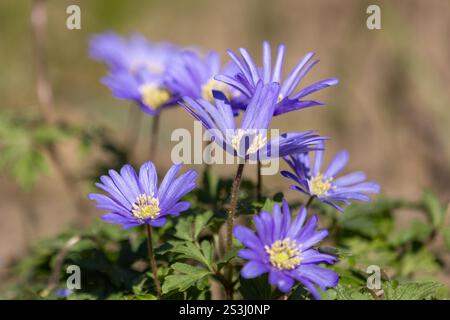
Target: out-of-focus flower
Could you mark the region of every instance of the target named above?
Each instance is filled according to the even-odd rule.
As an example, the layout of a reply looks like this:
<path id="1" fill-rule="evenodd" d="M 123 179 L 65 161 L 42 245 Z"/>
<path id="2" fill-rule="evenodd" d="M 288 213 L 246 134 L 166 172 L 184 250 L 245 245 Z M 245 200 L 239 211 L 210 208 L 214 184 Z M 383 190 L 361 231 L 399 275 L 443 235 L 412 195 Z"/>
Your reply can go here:
<path id="1" fill-rule="evenodd" d="M 164 81 L 167 73 L 168 62 L 177 54 L 179 49 L 175 46 L 167 43 L 152 43 L 140 35 L 134 35 L 128 38 L 124 38 L 111 32 L 93 36 L 90 42 L 90 56 L 94 59 L 104 62 L 110 67 L 110 72 L 102 81 L 112 92 L 115 97 L 130 100 L 136 102 L 141 108 L 145 112 L 151 115 L 159 114 L 162 109 L 166 107 L 175 105 L 179 97 L 175 97 L 173 93 L 167 88 Z"/>
<path id="2" fill-rule="evenodd" d="M 289 292 L 296 281 L 301 282 L 313 295 L 317 299 L 321 298 L 315 286 L 317 286 L 323 290 L 327 288 L 336 286 L 338 282 L 338 275 L 334 271 L 318 266 L 323 263 L 330 264 L 335 262 L 336 258 L 330 255 L 321 253 L 312 247 L 328 235 L 328 230 L 320 230 L 316 231 L 318 219 L 314 216 L 305 223 L 307 213 L 305 208 L 301 209 L 298 215 L 292 223 L 290 211 L 287 202 L 283 199 L 283 213 L 277 203 L 273 205 L 273 214 L 263 211 L 258 215 L 254 216 L 253 221 L 256 228 L 256 233 L 241 225 L 237 225 L 234 229 L 234 236 L 246 247 L 238 252 L 238 256 L 248 261 L 241 271 L 242 278 L 254 278 L 269 272 L 269 284 L 277 286 L 281 292 Z"/>
<path id="3" fill-rule="evenodd" d="M 175 55 L 169 64 L 165 81 L 167 87 L 178 96 L 182 97 L 186 96 L 195 99 L 202 99 L 213 103 L 216 95 L 221 92 L 222 98 L 228 100 L 232 106 L 239 103 L 240 92 L 223 82 L 215 80 L 214 77 L 220 73 L 231 75 L 236 71 L 233 65 L 222 66 L 219 55 L 216 51 L 211 51 L 204 56 L 193 50 L 185 50 Z"/>
<path id="4" fill-rule="evenodd" d="M 347 151 L 343 150 L 337 153 L 325 171 L 321 172 L 324 144 L 321 140 L 315 153 L 314 161 L 310 158 L 313 155 L 305 153 L 294 154 L 284 158 L 294 172 L 284 171 L 280 173 L 298 184 L 290 187 L 292 189 L 300 191 L 310 196 L 316 197 L 322 202 L 331 205 L 340 211 L 344 211 L 337 203 L 351 204 L 350 200 L 369 201 L 370 197 L 366 194 L 375 193 L 379 193 L 380 189 L 379 185 L 374 182 L 366 181 L 366 175 L 362 172 L 354 172 L 340 177 L 336 177 L 344 168 L 348 162 L 349 156 Z"/>
<path id="5" fill-rule="evenodd" d="M 304 100 L 307 96 L 315 92 L 338 83 L 338 79 L 332 78 L 321 80 L 302 89 L 297 89 L 299 84 L 310 70 L 319 60 L 312 60 L 314 53 L 309 53 L 304 56 L 286 78 L 282 81 L 282 73 L 285 50 L 285 45 L 279 45 L 274 67 L 272 71 L 271 49 L 268 42 L 263 42 L 263 66 L 259 68 L 253 59 L 246 49 L 242 48 L 239 49 L 242 59 L 237 56 L 233 51 L 228 50 L 228 53 L 238 70 L 234 75 L 221 74 L 215 78 L 237 89 L 247 98 L 251 99 L 255 93 L 257 84 L 262 80 L 264 84 L 275 83 L 281 84 L 274 115 L 278 115 L 295 110 L 313 106 L 324 105 L 324 103 L 314 100 Z"/>
<path id="6" fill-rule="evenodd" d="M 102 79 L 102 83 L 106 85 L 112 92 L 115 97 L 133 101 L 139 105 L 142 111 L 152 116 L 160 113 L 164 108 L 177 105 L 179 98 L 178 96 L 174 96 L 170 90 L 165 86 L 163 77 L 158 76 L 154 76 L 145 70 L 141 69 L 133 73 L 126 71 L 118 71 L 109 74 L 109 75 Z"/>
<path id="7" fill-rule="evenodd" d="M 182 104 L 195 118 L 199 120 L 208 131 L 214 141 L 226 151 L 234 155 L 244 159 L 260 160 L 271 159 L 285 156 L 298 151 L 303 152 L 307 152 L 314 149 L 314 145 L 324 138 L 319 136 L 312 131 L 302 132 L 292 132 L 283 134 L 268 141 L 267 131 L 273 116 L 273 113 L 279 92 L 279 84 L 275 83 L 265 85 L 261 82 L 256 86 L 256 90 L 245 111 L 240 126 L 237 127 L 232 108 L 227 101 L 220 99 L 216 99 L 214 105 L 207 101 L 202 99 L 195 100 L 185 96 Z"/>
<path id="8" fill-rule="evenodd" d="M 105 191 L 108 195 L 100 194 L 90 194 L 89 198 L 97 202 L 97 208 L 110 211 L 101 218 L 108 222 L 122 225 L 125 229 L 146 223 L 155 227 L 159 227 L 165 224 L 168 215 L 177 216 L 183 211 L 187 210 L 190 206 L 189 202 L 179 200 L 184 196 L 195 188 L 196 184 L 197 174 L 194 170 L 190 170 L 177 178 L 176 177 L 181 168 L 181 164 L 175 164 L 169 169 L 158 189 L 158 183 L 157 172 L 152 162 L 146 162 L 141 167 L 138 175 L 134 169 L 129 165 L 123 166 L 119 173 L 114 170 L 109 170 L 109 175 L 105 175 L 100 178 L 101 183 L 95 184 L 101 189 Z"/>

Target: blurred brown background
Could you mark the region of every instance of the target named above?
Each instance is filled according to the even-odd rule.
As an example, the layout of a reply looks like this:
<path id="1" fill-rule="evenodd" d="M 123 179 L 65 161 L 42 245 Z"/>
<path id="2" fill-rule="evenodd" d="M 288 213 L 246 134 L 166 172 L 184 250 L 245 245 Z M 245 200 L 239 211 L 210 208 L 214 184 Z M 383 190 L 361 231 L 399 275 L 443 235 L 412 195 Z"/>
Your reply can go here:
<path id="1" fill-rule="evenodd" d="M 91 34 L 111 30 L 125 35 L 137 31 L 155 41 L 171 41 L 183 46 L 195 44 L 205 49 L 216 49 L 226 58 L 225 49 L 244 46 L 259 58 L 263 39 L 270 40 L 273 46 L 283 41 L 287 46 L 285 70 L 291 68 L 301 56 L 310 51 L 316 52 L 321 61 L 305 79 L 303 85 L 328 77 L 337 77 L 341 83 L 314 96 L 327 103 L 327 107 L 317 107 L 278 117 L 272 125 L 283 131 L 316 129 L 333 140 L 328 144 L 327 161 L 335 151 L 347 147 L 352 157 L 347 170 L 364 170 L 371 179 L 380 182 L 384 195 L 414 200 L 420 197 L 425 187 L 438 193 L 443 201 L 448 201 L 450 194 L 449 128 L 450 120 L 450 18 L 450 0 L 400 0 L 396 1 L 326 0 L 307 1 L 293 0 L 268 1 L 248 0 L 210 1 L 203 0 L 141 1 L 100 0 L 96 1 L 48 1 L 47 55 L 50 78 L 54 92 L 55 107 L 57 115 L 88 126 L 95 122 L 105 124 L 120 141 L 126 126 L 131 103 L 114 99 L 98 80 L 106 74 L 106 67 L 87 58 L 87 45 Z M 70 189 L 65 188 L 58 173 L 52 170 L 29 192 L 23 192 L 7 175 L 0 173 L 0 271 L 10 261 L 26 252 L 27 245 L 35 239 L 54 234 L 73 221 L 76 211 L 71 201 Z M 3 0 L 0 4 L 0 76 L 1 112 L 39 113 L 33 69 L 30 17 L 31 1 Z M 163 114 L 159 143 L 161 148 L 156 160 L 163 168 L 167 168 L 171 148 L 170 135 L 173 129 L 182 127 L 192 129 L 192 118 L 178 107 Z M 75 151 L 77 141 L 68 140 L 62 146 L 65 165 L 81 174 L 95 154 L 82 158 Z M 135 156 L 138 162 L 147 160 L 150 118 L 144 117 Z M 82 30 L 67 30 L 66 25 L 66 7 L 76 3 L 81 7 Z M 366 26 L 368 4 L 378 4 L 381 8 L 382 30 L 368 30 Z M 264 180 L 267 190 L 285 190 L 291 199 L 299 195 L 287 190 L 288 184 L 284 178 L 276 176 Z M 231 173 L 236 168 L 221 166 L 213 169 L 222 174 Z M 254 178 L 255 169 L 250 167 L 244 172 L 247 177 Z M 409 219 L 406 214 L 399 218 L 400 223 Z M 88 187 L 81 185 L 83 192 L 87 194 Z"/>

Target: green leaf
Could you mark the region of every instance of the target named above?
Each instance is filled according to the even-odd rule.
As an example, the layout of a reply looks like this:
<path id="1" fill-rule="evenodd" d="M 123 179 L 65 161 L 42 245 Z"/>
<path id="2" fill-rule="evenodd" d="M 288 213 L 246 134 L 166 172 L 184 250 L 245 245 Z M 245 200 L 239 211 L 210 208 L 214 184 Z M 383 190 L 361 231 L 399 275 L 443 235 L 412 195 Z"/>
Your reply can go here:
<path id="1" fill-rule="evenodd" d="M 214 252 L 214 251 L 213 247 L 209 241 L 205 240 L 201 242 L 201 248 L 203 255 L 208 262 L 208 266 L 213 266 Z"/>
<path id="2" fill-rule="evenodd" d="M 176 290 L 181 291 L 179 292 L 185 291 L 194 285 L 205 277 L 209 276 L 212 273 L 204 269 L 192 266 L 188 264 L 182 263 L 174 263 L 171 267 L 177 274 L 166 276 L 164 282 L 162 286 L 162 293 L 165 294 L 171 291 Z M 204 287 L 204 283 L 200 283 L 200 287 Z"/>
<path id="3" fill-rule="evenodd" d="M 328 290 L 321 294 L 322 298 L 330 300 L 330 299 L 343 300 L 373 300 L 373 298 L 369 292 L 365 291 L 365 287 L 361 287 L 345 286 L 340 284 L 334 288 Z"/>
<path id="4" fill-rule="evenodd" d="M 192 223 L 193 217 L 189 216 L 187 217 L 179 218 L 175 227 L 175 237 L 179 238 L 180 239 L 194 242 L 194 232 Z"/>
<path id="5" fill-rule="evenodd" d="M 394 209 L 402 207 L 405 204 L 401 201 L 389 200 L 383 198 L 379 198 L 370 203 L 358 204 L 353 204 L 346 208 L 345 214 L 339 216 L 339 221 L 342 229 L 348 233 L 359 235 L 370 238 L 385 237 L 394 229 L 394 222 L 392 216 L 392 212 Z"/>
<path id="6" fill-rule="evenodd" d="M 25 153 L 19 158 L 15 162 L 12 166 L 12 174 L 22 188 L 29 190 L 34 184 L 39 176 L 43 173 L 48 172 L 48 163 L 43 154 L 38 151 L 34 150 L 30 150 L 29 152 Z"/>
<path id="7" fill-rule="evenodd" d="M 205 212 L 197 214 L 195 216 L 189 216 L 178 219 L 178 221 L 175 227 L 175 236 L 180 239 L 189 241 L 194 242 L 207 225 L 213 216 L 213 211 L 205 211 Z"/>
<path id="8" fill-rule="evenodd" d="M 408 276 L 412 275 L 417 272 L 425 272 L 429 274 L 439 271 L 439 265 L 434 255 L 429 251 L 425 248 L 422 247 L 419 251 L 415 252 L 409 252 L 404 255 L 400 262 L 400 266 L 399 275 L 404 276 Z"/>
<path id="9" fill-rule="evenodd" d="M 428 238 L 432 231 L 432 227 L 428 224 L 418 221 L 414 221 L 409 228 L 406 229 L 393 234 L 390 238 L 390 243 L 395 246 L 399 246 L 405 244 L 409 242 L 417 241 L 422 242 Z"/>
<path id="10" fill-rule="evenodd" d="M 275 201 L 271 199 L 267 198 L 263 206 L 260 211 L 272 212 L 274 203 L 275 203 Z"/>
<path id="11" fill-rule="evenodd" d="M 430 299 L 435 298 L 438 291 L 442 286 L 441 284 L 435 282 L 413 283 L 402 283 L 397 285 L 391 282 L 386 282 L 383 284 L 384 294 L 384 298 L 387 300 L 419 300 Z"/>
<path id="12" fill-rule="evenodd" d="M 198 246 L 191 242 L 185 242 L 181 244 L 174 246 L 171 251 L 175 253 L 180 253 L 182 258 L 191 259 L 195 260 L 201 263 L 205 266 L 212 271 L 213 269 L 212 262 L 211 264 L 212 259 L 210 259 L 209 252 L 207 257 Z M 205 250 L 208 250 L 208 245 L 202 243 Z"/>
<path id="13" fill-rule="evenodd" d="M 446 249 L 450 251 L 450 228 L 447 228 L 442 231 L 442 233 L 443 241 L 446 248 Z"/>
<path id="14" fill-rule="evenodd" d="M 195 217 L 194 224 L 194 238 L 196 239 L 204 228 L 205 228 L 212 217 L 213 216 L 213 212 L 211 211 L 207 211 L 201 214 L 197 214 Z"/>
<path id="15" fill-rule="evenodd" d="M 423 203 L 424 209 L 427 214 L 428 218 L 432 225 L 434 229 L 439 228 L 443 223 L 446 211 L 441 205 L 439 199 L 433 193 L 429 191 L 425 191 L 423 197 Z"/>
<path id="16" fill-rule="evenodd" d="M 67 135 L 64 131 L 56 127 L 52 126 L 41 126 L 34 130 L 33 134 L 35 141 L 41 144 L 52 144 L 61 139 L 65 138 Z"/>

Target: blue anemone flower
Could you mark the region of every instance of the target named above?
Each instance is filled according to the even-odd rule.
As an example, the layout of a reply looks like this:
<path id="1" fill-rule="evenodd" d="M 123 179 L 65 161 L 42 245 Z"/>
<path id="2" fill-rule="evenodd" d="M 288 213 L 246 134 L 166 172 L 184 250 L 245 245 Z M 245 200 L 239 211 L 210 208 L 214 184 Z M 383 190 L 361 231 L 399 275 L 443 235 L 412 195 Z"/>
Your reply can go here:
<path id="1" fill-rule="evenodd" d="M 109 66 L 110 72 L 102 81 L 112 92 L 115 97 L 136 102 L 145 113 L 152 115 L 158 115 L 163 108 L 175 105 L 178 98 L 166 86 L 164 81 L 166 76 L 168 63 L 179 50 L 176 46 L 166 43 L 152 43 L 140 35 L 134 35 L 128 38 L 124 38 L 111 32 L 93 36 L 90 42 L 90 56 L 94 59 L 104 62 Z"/>
<path id="2" fill-rule="evenodd" d="M 214 79 L 219 73 L 230 75 L 235 74 L 235 67 L 231 64 L 222 67 L 219 54 L 215 51 L 211 51 L 204 56 L 193 50 L 185 50 L 175 55 L 169 64 L 165 81 L 167 87 L 173 92 L 182 97 L 187 96 L 193 99 L 202 99 L 213 103 L 217 95 L 224 97 L 230 101 L 233 107 L 239 102 L 240 93 L 232 87 L 220 81 Z"/>
<path id="3" fill-rule="evenodd" d="M 163 226 L 166 222 L 167 216 L 177 216 L 183 211 L 187 210 L 190 206 L 189 201 L 180 201 L 180 199 L 195 188 L 196 184 L 197 174 L 195 170 L 190 170 L 177 178 L 176 177 L 181 168 L 181 164 L 175 164 L 168 171 L 158 189 L 158 183 L 157 172 L 152 162 L 146 162 L 141 167 L 138 175 L 131 165 L 127 165 L 123 166 L 119 173 L 114 170 L 109 170 L 109 175 L 105 175 L 100 178 L 101 183 L 95 184 L 108 194 L 90 194 L 89 198 L 97 202 L 97 208 L 110 211 L 101 217 L 108 222 L 122 225 L 125 229 L 146 223 L 152 226 L 157 227 Z"/>
<path id="4" fill-rule="evenodd" d="M 244 113 L 240 126 L 237 125 L 233 113 L 232 107 L 226 99 L 215 99 L 215 106 L 206 100 L 200 99 L 195 100 L 188 97 L 184 98 L 181 104 L 198 120 L 199 120 L 208 131 L 212 139 L 227 152 L 243 159 L 260 160 L 272 159 L 286 156 L 292 153 L 299 152 L 307 152 L 315 149 L 316 142 L 326 139 L 318 135 L 313 131 L 285 133 L 268 141 L 268 130 L 273 114 L 280 87 L 277 83 L 264 84 L 260 81 L 256 87 L 254 96 L 250 101 Z"/>
<path id="5" fill-rule="evenodd" d="M 367 194 L 380 192 L 380 187 L 376 182 L 366 181 L 366 175 L 362 172 L 356 172 L 350 173 L 341 177 L 336 177 L 345 167 L 349 159 L 349 155 L 347 151 L 343 150 L 336 154 L 325 171 L 321 172 L 324 144 L 322 140 L 318 145 L 318 149 L 315 153 L 314 162 L 311 158 L 312 154 L 305 153 L 293 154 L 285 158 L 285 160 L 294 172 L 284 171 L 280 173 L 298 184 L 291 186 L 291 189 L 297 190 L 311 196 L 317 197 L 322 202 L 328 204 L 340 211 L 344 209 L 337 203 L 351 204 L 350 200 L 369 201 L 370 197 Z"/>
<path id="6" fill-rule="evenodd" d="M 239 49 L 242 59 L 229 49 L 228 53 L 238 70 L 234 75 L 221 74 L 215 78 L 228 84 L 240 91 L 243 95 L 249 99 L 255 94 L 257 84 L 262 80 L 264 84 L 275 83 L 280 83 L 281 87 L 278 97 L 274 115 L 278 115 L 295 110 L 325 104 L 316 100 L 304 100 L 309 95 L 320 90 L 337 84 L 338 80 L 334 78 L 323 79 L 302 89 L 296 90 L 299 84 L 310 70 L 320 60 L 313 60 L 314 53 L 309 53 L 304 56 L 286 78 L 282 81 L 282 75 L 283 63 L 285 52 L 285 45 L 279 45 L 274 67 L 272 72 L 271 49 L 269 43 L 265 41 L 263 44 L 263 64 L 262 68 L 257 65 L 247 50 L 243 48 Z"/>
<path id="7" fill-rule="evenodd" d="M 282 212 L 279 205 L 275 203 L 271 214 L 264 211 L 254 216 L 253 221 L 256 228 L 256 233 L 241 225 L 237 225 L 234 229 L 234 236 L 246 247 L 238 252 L 238 256 L 247 261 L 240 273 L 243 278 L 254 278 L 269 272 L 269 284 L 277 286 L 281 292 L 289 292 L 296 281 L 302 283 L 313 295 L 317 299 L 321 298 L 315 286 L 320 287 L 323 291 L 327 288 L 336 286 L 338 282 L 338 273 L 320 266 L 318 264 L 333 264 L 337 259 L 333 256 L 321 253 L 312 247 L 328 235 L 328 231 L 324 229 L 316 231 L 318 220 L 317 216 L 313 216 L 305 223 L 307 215 L 306 209 L 302 208 L 295 219 L 291 224 L 291 215 L 287 202 L 283 199 Z"/>

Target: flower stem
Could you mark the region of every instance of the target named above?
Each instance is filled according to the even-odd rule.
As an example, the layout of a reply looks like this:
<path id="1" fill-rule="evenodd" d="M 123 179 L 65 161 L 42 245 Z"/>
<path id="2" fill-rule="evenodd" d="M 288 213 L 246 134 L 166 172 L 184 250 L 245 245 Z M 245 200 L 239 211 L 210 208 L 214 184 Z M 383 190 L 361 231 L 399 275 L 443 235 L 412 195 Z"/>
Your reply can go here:
<path id="1" fill-rule="evenodd" d="M 308 209 L 312 203 L 315 197 L 316 196 L 310 196 L 310 197 L 307 202 L 305 207 L 307 208 L 305 209 Z"/>
<path id="2" fill-rule="evenodd" d="M 237 172 L 234 180 L 232 185 L 231 196 L 231 201 L 230 208 L 228 213 L 227 222 L 227 228 L 226 251 L 228 252 L 232 249 L 232 245 L 233 235 L 232 236 L 234 222 L 235 218 L 240 186 L 244 167 L 244 164 L 239 164 Z M 233 277 L 233 266 L 229 263 L 225 270 L 226 274 L 225 278 L 227 283 L 232 285 L 226 285 L 225 288 L 226 297 L 229 301 L 233 299 L 233 291 L 234 291 L 232 283 Z"/>
<path id="3" fill-rule="evenodd" d="M 148 254 L 150 265 L 153 275 L 155 287 L 156 289 L 157 297 L 160 298 L 161 294 L 161 288 L 160 283 L 158 278 L 157 265 L 156 260 L 154 254 L 152 240 L 152 228 L 149 224 L 145 224 L 146 228 L 147 236 L 147 242 Z"/>
<path id="4" fill-rule="evenodd" d="M 153 117 L 153 121 L 151 131 L 151 137 L 150 152 L 150 156 L 153 162 L 154 160 L 155 162 L 157 147 L 158 143 L 159 123 L 160 118 L 160 114 L 158 114 Z"/>
<path id="5" fill-rule="evenodd" d="M 261 167 L 261 163 L 259 160 L 257 163 L 257 200 L 258 202 L 261 201 L 262 197 L 262 182 Z"/>
<path id="6" fill-rule="evenodd" d="M 231 193 L 231 201 L 230 208 L 228 213 L 227 222 L 227 236 L 226 247 L 227 251 L 230 251 L 232 247 L 232 243 L 233 235 L 232 237 L 233 228 L 238 200 L 239 192 L 244 166 L 244 164 L 239 164 L 237 172 L 235 178 L 233 182 Z"/>

